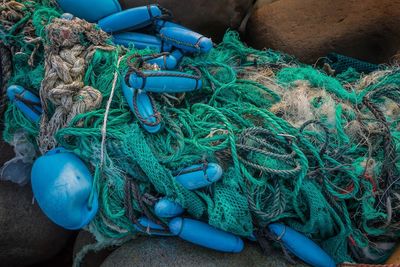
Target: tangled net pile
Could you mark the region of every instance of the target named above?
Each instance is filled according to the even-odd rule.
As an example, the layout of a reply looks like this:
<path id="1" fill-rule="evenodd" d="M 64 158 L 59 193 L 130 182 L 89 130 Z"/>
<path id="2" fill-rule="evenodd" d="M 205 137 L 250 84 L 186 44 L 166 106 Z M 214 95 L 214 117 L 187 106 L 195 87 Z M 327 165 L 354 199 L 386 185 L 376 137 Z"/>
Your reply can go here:
<path id="1" fill-rule="evenodd" d="M 337 262 L 383 262 L 390 252 L 387 245 L 400 237 L 400 175 L 400 69 L 396 66 L 386 66 L 368 75 L 363 75 L 350 68 L 340 75 L 330 76 L 318 69 L 300 63 L 290 56 L 272 50 L 258 51 L 241 43 L 236 32 L 228 31 L 222 42 L 206 55 L 184 58 L 182 65 L 194 66 L 201 71 L 204 85 L 202 91 L 177 95 L 153 95 L 157 108 L 163 119 L 164 130 L 157 134 L 148 134 L 133 116 L 123 96 L 120 84 L 129 68 L 129 56 L 152 54 L 150 50 L 138 50 L 115 47 L 96 26 L 79 20 L 58 19 L 60 12 L 50 2 L 42 1 L 8 1 L 0 9 L 2 50 L 12 51 L 12 72 L 3 84 L 17 84 L 36 92 L 46 106 L 42 121 L 47 128 L 43 129 L 29 121 L 13 104 L 9 103 L 4 118 L 5 122 L 4 139 L 10 143 L 15 133 L 23 128 L 38 151 L 44 152 L 56 145 L 69 149 L 86 162 L 94 174 L 94 184 L 99 196 L 100 210 L 88 227 L 100 244 L 134 237 L 137 231 L 133 225 L 142 213 L 162 224 L 163 220 L 154 216 L 152 209 L 153 200 L 164 195 L 183 206 L 191 217 L 200 219 L 220 229 L 245 237 L 255 232 L 261 240 L 267 225 L 276 221 L 283 222 L 319 243 Z M 205 162 L 216 162 L 224 168 L 223 178 L 208 189 L 189 191 L 176 182 L 173 175 L 179 169 Z M 67 68 L 67 74 L 53 71 L 57 61 L 51 57 L 62 59 L 60 69 Z M 74 30 L 74 41 L 67 34 L 77 23 L 86 30 Z M 70 41 L 73 45 L 63 44 L 64 54 L 54 39 L 58 36 L 59 40 Z M 80 64 L 72 65 L 77 57 Z"/>

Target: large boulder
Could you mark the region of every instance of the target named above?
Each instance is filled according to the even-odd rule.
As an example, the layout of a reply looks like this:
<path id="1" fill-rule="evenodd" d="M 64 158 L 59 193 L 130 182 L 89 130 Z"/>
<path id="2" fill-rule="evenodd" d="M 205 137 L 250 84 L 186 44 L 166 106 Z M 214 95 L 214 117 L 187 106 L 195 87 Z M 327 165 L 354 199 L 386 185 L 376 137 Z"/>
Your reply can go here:
<path id="1" fill-rule="evenodd" d="M 0 168 L 2 167 L 4 163 L 11 159 L 11 158 L 15 156 L 14 150 L 12 146 L 11 146 L 5 142 L 4 141 L 0 141 Z"/>
<path id="2" fill-rule="evenodd" d="M 376 63 L 388 62 L 400 50 L 400 1 L 384 0 L 379 1 L 373 0 L 341 0 L 331 1 L 309 0 L 259 0 L 255 7 L 247 25 L 246 37 L 249 44 L 257 48 L 271 48 L 289 53 L 308 63 L 313 63 L 330 52 L 335 52 Z"/>
<path id="3" fill-rule="evenodd" d="M 246 244 L 244 251 L 238 254 L 222 253 L 197 246 L 177 238 L 151 238 L 141 237 L 126 244 L 111 254 L 104 262 L 101 267 L 110 267 L 119 266 L 124 267 L 157 266 L 220 266 L 233 267 L 238 266 L 242 267 L 253 266 L 290 266 L 279 252 L 275 251 L 271 251 L 267 254 L 263 254 L 260 249 L 254 244 Z"/>
<path id="4" fill-rule="evenodd" d="M 215 42 L 219 42 L 228 28 L 234 29 L 238 29 L 247 12 L 252 5 L 253 0 L 184 0 L 186 1 L 178 0 L 119 0 L 124 9 L 143 5 L 157 3 L 173 12 L 175 20 L 183 25 L 196 31 L 206 36 L 212 37 Z"/>
<path id="5" fill-rule="evenodd" d="M 70 236 L 71 232 L 62 229 L 51 222 L 42 212 L 36 203 L 33 203 L 33 195 L 30 186 L 21 187 L 7 182 L 0 182 L 0 266 L 25 266 L 49 259 L 58 253 L 64 247 Z"/>

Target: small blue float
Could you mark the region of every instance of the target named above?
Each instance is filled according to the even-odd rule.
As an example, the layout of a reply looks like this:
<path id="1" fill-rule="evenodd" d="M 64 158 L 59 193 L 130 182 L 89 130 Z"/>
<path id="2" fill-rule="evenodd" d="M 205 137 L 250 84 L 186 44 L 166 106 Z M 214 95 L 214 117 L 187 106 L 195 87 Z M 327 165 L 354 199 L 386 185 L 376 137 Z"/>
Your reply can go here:
<path id="1" fill-rule="evenodd" d="M 157 93 L 178 93 L 189 92 L 201 89 L 202 87 L 201 75 L 194 75 L 182 72 L 176 71 L 157 71 L 145 70 L 139 73 L 132 73 L 129 78 L 129 82 L 131 87 L 137 89 L 141 89 L 145 91 Z"/>
<path id="2" fill-rule="evenodd" d="M 203 164 L 196 165 L 183 169 L 179 171 L 175 178 L 180 184 L 189 190 L 194 190 L 208 186 L 217 181 L 222 177 L 223 171 L 220 165 L 213 163 L 208 163 L 207 165 Z"/>
<path id="3" fill-rule="evenodd" d="M 126 85 L 125 81 L 123 79 L 121 81 L 123 93 L 126 99 L 131 110 L 144 128 L 151 133 L 156 133 L 161 130 L 162 123 L 160 117 L 155 113 L 153 108 L 153 104 L 150 98 L 146 92 L 134 89 Z"/>
<path id="4" fill-rule="evenodd" d="M 128 48 L 133 47 L 140 50 L 148 48 L 153 50 L 158 53 L 163 52 L 168 52 L 172 49 L 171 45 L 165 43 L 159 38 L 155 36 L 150 35 L 141 33 L 129 32 L 123 32 L 125 33 L 113 34 L 113 40 L 114 44 L 123 46 Z"/>
<path id="5" fill-rule="evenodd" d="M 315 267 L 335 267 L 336 265 L 334 261 L 325 251 L 314 242 L 300 233 L 285 225 L 277 223 L 273 223 L 268 226 L 269 230 L 278 238 L 289 251 L 298 257 L 305 262 Z"/>
<path id="6" fill-rule="evenodd" d="M 184 210 L 181 205 L 175 202 L 165 198 L 164 198 L 160 200 L 155 204 L 154 209 L 155 215 L 161 218 L 172 218 L 181 215 L 184 211 Z"/>
<path id="7" fill-rule="evenodd" d="M 132 8 L 113 14 L 102 19 L 98 21 L 99 27 L 104 31 L 108 33 L 115 33 L 121 31 L 134 30 L 142 28 L 147 26 L 151 24 L 154 18 L 162 16 L 161 10 L 155 5 L 150 5 L 148 6 L 144 6 Z"/>
<path id="8" fill-rule="evenodd" d="M 144 57 L 144 61 L 148 64 L 152 65 L 156 65 L 161 69 L 163 70 L 166 69 L 168 70 L 175 69 L 178 63 L 177 59 L 171 54 L 169 53 L 164 53 L 164 54 L 157 57 Z"/>
<path id="9" fill-rule="evenodd" d="M 55 223 L 67 229 L 74 230 L 79 229 L 87 225 L 93 218 L 96 214 L 98 209 L 98 200 L 96 191 L 93 196 L 91 205 L 90 207 L 89 198 L 91 194 L 93 185 L 93 179 L 91 174 L 85 164 L 74 154 L 60 147 L 52 150 L 40 157 L 34 162 L 31 174 L 31 180 L 34 196 L 43 212 Z"/>
<path id="10" fill-rule="evenodd" d="M 73 0 L 57 0 L 58 3 L 63 11 L 70 13 L 82 19 L 84 19 L 90 22 L 96 22 L 101 19 L 110 15 L 121 11 L 122 9 L 120 5 L 118 0 L 79 0 L 81 1 Z"/>
<path id="11" fill-rule="evenodd" d="M 135 229 L 140 232 L 147 234 L 151 236 L 172 236 L 176 235 L 172 233 L 167 229 L 166 229 L 160 225 L 152 221 L 146 217 L 143 217 L 139 218 L 138 222 L 140 226 L 136 225 L 134 225 Z"/>
<path id="12" fill-rule="evenodd" d="M 243 241 L 238 237 L 234 235 L 224 231 L 215 228 L 205 223 L 191 219 L 178 217 L 171 220 L 169 224 L 170 231 L 174 234 L 187 241 L 195 244 L 219 251 L 224 252 L 238 253 L 242 251 L 244 247 Z"/>
<path id="13" fill-rule="evenodd" d="M 7 88 L 7 95 L 10 100 L 17 106 L 28 119 L 36 123 L 39 123 L 42 112 L 43 112 L 40 99 L 36 95 L 29 91 L 23 88 L 22 86 L 13 85 Z"/>
<path id="14" fill-rule="evenodd" d="M 187 29 L 175 27 L 165 27 L 160 30 L 160 35 L 161 39 L 175 47 L 181 49 L 187 53 L 207 53 L 212 49 L 213 45 L 211 39 L 204 36 L 200 34 Z"/>

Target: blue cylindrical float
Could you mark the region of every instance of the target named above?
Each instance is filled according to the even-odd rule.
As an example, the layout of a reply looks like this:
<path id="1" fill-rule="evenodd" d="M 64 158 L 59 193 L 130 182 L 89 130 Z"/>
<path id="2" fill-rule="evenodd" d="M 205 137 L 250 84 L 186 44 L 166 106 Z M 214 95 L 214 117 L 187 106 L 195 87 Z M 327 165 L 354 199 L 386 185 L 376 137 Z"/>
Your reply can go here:
<path id="1" fill-rule="evenodd" d="M 162 125 L 160 119 L 157 119 L 159 115 L 155 114 L 155 112 L 153 108 L 153 104 L 149 96 L 146 92 L 134 89 L 126 85 L 125 81 L 123 80 L 121 81 L 123 93 L 126 99 L 131 110 L 144 128 L 151 133 L 156 133 L 160 131 Z"/>
<path id="2" fill-rule="evenodd" d="M 140 50 L 148 48 L 153 50 L 158 53 L 163 52 L 167 52 L 171 51 L 172 47 L 164 42 L 159 38 L 155 36 L 150 35 L 141 33 L 127 32 L 123 32 L 125 33 L 114 34 L 112 38 L 115 45 L 121 45 L 128 48 L 133 47 Z"/>
<path id="3" fill-rule="evenodd" d="M 172 22 L 167 20 L 156 18 L 153 23 L 155 27 L 155 29 L 158 33 L 162 28 L 167 27 L 173 27 L 187 29 L 187 28 L 177 23 Z"/>
<path id="4" fill-rule="evenodd" d="M 156 203 L 154 207 L 154 214 L 161 218 L 172 218 L 181 215 L 184 211 L 184 210 L 181 205 L 175 202 L 165 198 L 163 198 Z"/>
<path id="5" fill-rule="evenodd" d="M 234 235 L 224 231 L 215 228 L 207 224 L 193 219 L 183 218 L 177 217 L 170 221 L 169 226 L 170 230 L 172 233 L 189 242 L 212 249 L 219 251 L 224 252 L 238 253 L 242 251 L 244 247 L 243 241 L 238 237 Z"/>
<path id="6" fill-rule="evenodd" d="M 120 12 L 122 9 L 120 5 L 118 0 L 61 0 L 57 0 L 58 3 L 63 11 L 73 14 L 73 15 L 86 20 L 93 23 L 98 21 L 103 18 L 115 13 Z"/>
<path id="7" fill-rule="evenodd" d="M 140 232 L 153 236 L 173 236 L 176 235 L 172 233 L 167 229 L 166 229 L 160 225 L 152 221 L 146 217 L 140 217 L 138 221 L 138 225 L 134 225 L 135 229 Z"/>
<path id="8" fill-rule="evenodd" d="M 212 49 L 213 45 L 211 39 L 204 36 L 200 34 L 184 28 L 178 27 L 163 27 L 160 31 L 160 35 L 161 39 L 175 47 L 181 49 L 187 53 L 207 53 Z"/>
<path id="9" fill-rule="evenodd" d="M 289 227 L 283 224 L 277 223 L 273 223 L 268 226 L 269 230 L 278 238 L 289 251 L 298 257 L 305 262 L 309 264 L 314 267 L 335 267 L 336 265 L 333 259 L 320 247 L 314 242 L 305 236 L 296 231 Z"/>
<path id="10" fill-rule="evenodd" d="M 207 165 L 201 164 L 192 166 L 181 170 L 176 174 L 175 178 L 181 185 L 190 190 L 194 190 L 208 186 L 214 183 L 219 180 L 222 176 L 223 172 L 221 166 L 215 163 L 208 163 Z"/>
<path id="11" fill-rule="evenodd" d="M 162 13 L 158 6 L 154 5 L 150 5 L 148 6 L 136 7 L 119 12 L 106 17 L 98 21 L 99 27 L 104 31 L 108 33 L 115 33 L 121 31 L 136 30 L 147 26 L 151 24 L 154 18 L 160 17 Z"/>
<path id="12" fill-rule="evenodd" d="M 10 101 L 12 101 L 23 114 L 30 120 L 36 123 L 39 123 L 40 117 L 43 112 L 41 105 L 41 102 L 38 96 L 20 86 L 16 85 L 13 85 L 7 88 L 7 95 Z"/>
<path id="13" fill-rule="evenodd" d="M 40 157 L 34 162 L 31 174 L 31 179 L 33 194 L 43 212 L 55 223 L 67 229 L 75 230 L 86 226 L 93 218 L 96 214 L 98 209 L 98 200 L 96 191 L 92 196 L 91 203 L 89 198 L 91 194 L 93 186 L 93 179 L 91 173 L 83 162 L 74 154 L 62 148 L 57 148 L 48 152 L 44 155 Z"/>
<path id="14" fill-rule="evenodd" d="M 141 89 L 145 91 L 157 93 L 179 93 L 188 92 L 201 89 L 202 85 L 201 76 L 195 75 L 177 71 L 156 71 L 146 70 L 139 73 L 132 73 L 129 78 L 129 82 L 131 87 L 137 89 Z"/>

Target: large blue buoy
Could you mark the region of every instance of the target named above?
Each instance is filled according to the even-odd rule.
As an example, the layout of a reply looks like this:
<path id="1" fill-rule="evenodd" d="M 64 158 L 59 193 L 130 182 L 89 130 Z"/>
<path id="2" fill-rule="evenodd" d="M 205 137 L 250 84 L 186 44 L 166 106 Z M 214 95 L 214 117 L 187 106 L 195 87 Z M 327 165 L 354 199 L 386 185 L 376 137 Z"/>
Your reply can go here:
<path id="1" fill-rule="evenodd" d="M 154 211 L 155 215 L 161 218 L 171 218 L 176 217 L 180 215 L 184 212 L 184 210 L 181 205 L 177 203 L 166 198 L 163 198 L 156 203 L 154 207 Z"/>
<path id="2" fill-rule="evenodd" d="M 163 27 L 160 31 L 160 35 L 161 39 L 175 47 L 181 49 L 187 53 L 207 53 L 212 49 L 213 45 L 211 39 L 204 36 L 200 34 L 184 28 L 178 27 Z"/>
<path id="3" fill-rule="evenodd" d="M 160 131 L 162 126 L 161 119 L 160 115 L 156 114 L 154 111 L 152 102 L 150 98 L 146 92 L 134 89 L 126 85 L 125 81 L 123 79 L 121 81 L 123 93 L 126 99 L 131 110 L 144 128 L 151 133 L 156 133 Z"/>
<path id="4" fill-rule="evenodd" d="M 190 190 L 194 190 L 208 186 L 214 183 L 219 180 L 222 176 L 223 172 L 221 166 L 215 163 L 208 163 L 207 165 L 201 164 L 192 166 L 181 170 L 176 174 L 175 178 L 181 185 Z"/>
<path id="5" fill-rule="evenodd" d="M 118 0 L 56 0 L 63 11 L 73 14 L 75 16 L 93 23 L 98 21 L 103 18 L 115 13 L 120 12 L 122 9 L 120 5 Z"/>
<path id="6" fill-rule="evenodd" d="M 149 6 L 144 6 L 132 8 L 113 14 L 102 19 L 98 21 L 99 27 L 104 31 L 108 33 L 115 33 L 120 31 L 124 31 L 135 30 L 145 27 L 151 24 L 154 19 L 161 16 L 162 14 L 161 10 L 155 5 L 147 5 Z"/>
<path id="7" fill-rule="evenodd" d="M 96 214 L 98 209 L 98 200 L 96 191 L 94 194 L 91 203 L 89 203 L 89 198 L 92 191 L 93 183 L 92 175 L 84 163 L 74 154 L 60 147 L 52 150 L 40 157 L 34 162 L 31 174 L 31 179 L 33 194 L 43 212 L 55 223 L 67 229 L 73 230 L 80 229 L 88 224 Z"/>
<path id="8" fill-rule="evenodd" d="M 152 221 L 146 217 L 140 217 L 138 221 L 139 227 L 138 225 L 134 225 L 135 229 L 140 232 L 147 234 L 151 236 L 172 236 L 176 235 L 172 233 L 167 229 L 166 229 L 162 226 Z"/>
<path id="9" fill-rule="evenodd" d="M 189 92 L 201 89 L 202 85 L 201 76 L 186 73 L 177 71 L 157 71 L 145 70 L 139 74 L 140 73 L 132 73 L 129 78 L 129 82 L 131 87 L 137 89 L 141 89 L 145 91 L 157 93 L 178 93 Z"/>
<path id="10" fill-rule="evenodd" d="M 16 85 L 13 85 L 7 88 L 7 95 L 10 101 L 12 101 L 22 112 L 28 119 L 36 123 L 39 123 L 41 115 L 43 111 L 41 106 L 41 102 L 38 96 L 20 86 Z"/>
<path id="11" fill-rule="evenodd" d="M 243 241 L 238 237 L 234 235 L 224 231 L 215 228 L 205 223 L 191 219 L 177 217 L 170 221 L 169 226 L 171 233 L 177 235 L 181 238 L 192 243 L 212 249 L 219 251 L 224 252 L 238 253 L 242 251 L 244 247 Z"/>
<path id="12" fill-rule="evenodd" d="M 112 37 L 114 44 L 123 46 L 128 48 L 133 47 L 140 50 L 148 48 L 153 50 L 158 53 L 163 52 L 168 52 L 172 50 L 172 46 L 164 42 L 159 38 L 155 36 L 150 35 L 141 33 L 129 32 L 124 32 L 122 33 L 114 34 Z"/>
<path id="13" fill-rule="evenodd" d="M 305 262 L 315 267 L 335 267 L 336 265 L 333 259 L 320 247 L 314 242 L 308 238 L 298 232 L 287 226 L 279 223 L 273 223 L 268 226 L 269 230 L 278 238 L 289 251 L 298 257 Z"/>

